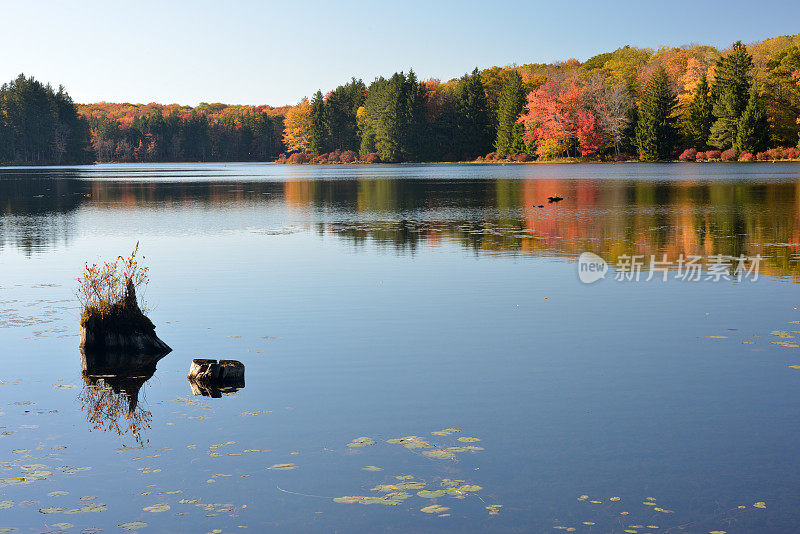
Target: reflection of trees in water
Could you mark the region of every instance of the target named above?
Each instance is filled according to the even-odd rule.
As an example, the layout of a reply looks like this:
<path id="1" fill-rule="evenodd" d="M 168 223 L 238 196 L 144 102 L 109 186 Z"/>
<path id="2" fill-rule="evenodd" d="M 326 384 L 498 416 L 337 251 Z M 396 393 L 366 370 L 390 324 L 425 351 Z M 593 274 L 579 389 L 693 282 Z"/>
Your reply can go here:
<path id="1" fill-rule="evenodd" d="M 138 443 L 142 444 L 145 440 L 143 432 L 150 428 L 152 413 L 140 405 L 139 398 L 142 387 L 155 374 L 157 362 L 166 354 L 152 355 L 113 353 L 115 352 L 88 353 L 82 350 L 81 355 L 82 374 L 85 384 L 79 397 L 88 422 L 93 430 L 99 430 L 115 432 L 121 436 L 131 434 Z"/>
<path id="2" fill-rule="evenodd" d="M 138 401 L 139 390 L 142 384 L 135 381 L 127 383 L 101 378 L 94 379 L 85 375 L 84 379 L 86 383 L 79 396 L 83 410 L 86 414 L 87 420 L 92 430 L 112 431 L 122 436 L 130 433 L 139 444 L 143 444 L 145 440 L 142 435 L 143 431 L 149 429 L 152 419 L 152 413 L 141 406 Z"/>
<path id="3" fill-rule="evenodd" d="M 209 225 L 223 223 L 228 211 L 219 208 L 256 207 L 252 226 L 263 224 L 255 215 L 263 208 L 303 212 L 322 234 L 329 232 L 360 246 L 370 242 L 394 249 L 398 253 L 413 253 L 421 244 L 454 243 L 480 254 L 489 253 L 573 257 L 588 249 L 612 261 L 623 254 L 667 254 L 671 259 L 683 255 L 767 255 L 764 266 L 775 274 L 800 275 L 795 259 L 800 252 L 800 181 L 772 181 L 672 179 L 668 180 L 584 179 L 342 179 L 254 181 L 244 177 L 238 181 L 178 181 L 180 171 L 161 170 L 150 173 L 160 179 L 176 177 L 176 181 L 130 180 L 132 172 L 139 178 L 147 178 L 146 168 L 119 173 L 83 171 L 83 181 L 68 173 L 55 178 L 41 171 L 32 179 L 0 180 L 0 246 L 7 243 L 29 252 L 69 238 L 77 221 L 74 212 L 80 205 L 115 211 L 151 209 L 180 217 L 182 210 L 209 209 Z M 565 197 L 558 205 L 547 205 L 546 197 L 553 195 Z"/>

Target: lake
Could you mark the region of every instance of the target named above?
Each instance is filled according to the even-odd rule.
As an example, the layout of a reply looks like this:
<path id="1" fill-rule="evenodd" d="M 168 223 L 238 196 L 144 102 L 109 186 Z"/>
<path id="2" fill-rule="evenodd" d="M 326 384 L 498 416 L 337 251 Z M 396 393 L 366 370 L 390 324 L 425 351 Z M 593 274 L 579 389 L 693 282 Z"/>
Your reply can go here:
<path id="1" fill-rule="evenodd" d="M 168 164 L 0 169 L 0 532 L 357 532 L 796 532 L 800 523 L 800 367 L 800 228 L 800 164 L 726 164 L 289 166 L 258 164 Z M 76 280 L 85 265 L 129 254 L 138 243 L 151 279 L 144 296 L 158 335 L 174 349 L 149 374 L 123 379 L 82 372 Z M 236 359 L 246 365 L 246 387 L 215 398 L 194 394 L 186 375 L 193 358 Z M 605 260 L 605 277 L 586 284 L 577 259 L 588 251 Z M 684 260 L 697 257 L 707 269 L 687 278 Z M 713 258 L 745 258 L 747 271 L 727 259 L 713 269 Z"/>

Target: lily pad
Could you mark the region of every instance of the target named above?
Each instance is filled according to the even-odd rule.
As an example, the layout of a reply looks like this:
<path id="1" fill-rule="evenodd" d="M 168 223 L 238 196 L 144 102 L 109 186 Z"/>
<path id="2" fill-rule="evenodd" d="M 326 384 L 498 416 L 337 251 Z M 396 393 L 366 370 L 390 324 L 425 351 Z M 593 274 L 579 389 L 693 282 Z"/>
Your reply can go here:
<path id="1" fill-rule="evenodd" d="M 50 514 L 63 512 L 67 509 L 66 508 L 60 507 L 48 507 L 44 508 L 40 508 L 39 512 L 45 514 Z"/>
<path id="2" fill-rule="evenodd" d="M 407 436 L 400 438 L 394 438 L 387 440 L 387 443 L 394 444 L 399 444 L 408 449 L 426 448 L 431 447 L 429 443 L 420 437 L 416 436 Z"/>
<path id="3" fill-rule="evenodd" d="M 338 497 L 333 499 L 334 502 L 341 503 L 356 503 L 360 502 L 363 498 L 362 496 L 344 496 L 342 497 Z"/>
<path id="4" fill-rule="evenodd" d="M 431 499 L 441 497 L 447 493 L 446 490 L 423 490 L 416 493 L 418 497 L 427 498 Z"/>
<path id="5" fill-rule="evenodd" d="M 149 506 L 143 508 L 143 510 L 148 512 L 155 513 L 164 512 L 170 510 L 170 505 L 166 503 L 159 503 Z"/>
<path id="6" fill-rule="evenodd" d="M 56 523 L 49 526 L 51 526 L 56 528 L 57 529 L 62 530 L 66 530 L 74 527 L 76 525 L 66 522 L 62 522 L 60 523 Z"/>
<path id="7" fill-rule="evenodd" d="M 149 525 L 145 522 L 136 521 L 132 522 L 128 522 L 117 525 L 121 530 L 130 531 L 138 530 L 146 527 Z"/>
<path id="8" fill-rule="evenodd" d="M 368 465 L 364 467 L 363 466 L 362 470 L 369 471 L 381 471 L 384 469 L 379 467 L 371 465 Z"/>
<path id="9" fill-rule="evenodd" d="M 297 468 L 296 464 L 290 463 L 287 463 L 283 464 L 275 464 L 267 468 L 269 470 L 289 470 Z"/>
<path id="10" fill-rule="evenodd" d="M 480 439 L 479 438 L 471 437 L 461 437 L 457 438 L 458 441 L 463 442 L 470 443 L 480 441 Z"/>
<path id="11" fill-rule="evenodd" d="M 4 500 L 6 501 L 0 501 L 0 509 L 6 509 L 11 508 L 15 505 L 14 501 L 8 500 Z"/>
<path id="12" fill-rule="evenodd" d="M 432 432 L 433 435 L 444 436 L 451 435 L 449 434 L 460 432 L 460 429 L 454 428 L 448 428 L 437 431 Z"/>
<path id="13" fill-rule="evenodd" d="M 353 440 L 346 446 L 353 448 L 373 445 L 377 442 L 371 438 L 364 436 L 366 437 L 360 437 Z"/>
<path id="14" fill-rule="evenodd" d="M 53 491 L 46 494 L 50 497 L 61 496 L 66 495 L 69 493 L 65 491 Z"/>
<path id="15" fill-rule="evenodd" d="M 436 450 L 425 450 L 422 454 L 427 457 L 437 459 L 452 459 L 456 456 L 453 453 L 446 450 L 434 449 Z"/>
<path id="16" fill-rule="evenodd" d="M 450 510 L 450 508 L 438 505 L 432 505 L 423 508 L 422 507 L 420 511 L 424 513 L 432 514 L 436 514 Z"/>

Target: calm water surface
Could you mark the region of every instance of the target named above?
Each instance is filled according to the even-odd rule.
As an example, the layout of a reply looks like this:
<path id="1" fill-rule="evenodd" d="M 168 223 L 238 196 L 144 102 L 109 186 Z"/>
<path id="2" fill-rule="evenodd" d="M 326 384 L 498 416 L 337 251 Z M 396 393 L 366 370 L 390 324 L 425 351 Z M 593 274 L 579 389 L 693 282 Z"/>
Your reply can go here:
<path id="1" fill-rule="evenodd" d="M 800 164 L 736 165 L 421 166 L 129 165 L 0 170 L 0 532 L 122 532 L 121 527 L 146 532 L 556 532 L 553 527 L 578 532 L 796 532 L 800 526 L 800 369 L 799 335 Z M 81 374 L 75 280 L 85 263 L 112 259 L 133 249 L 138 240 L 152 279 L 145 296 L 159 335 L 174 349 L 150 376 L 100 378 Z M 615 282 L 613 264 L 631 254 L 764 256 L 758 280 Z M 194 396 L 185 376 L 192 358 L 238 359 L 246 365 L 246 388 L 220 398 Z M 589 286 L 578 281 L 576 257 L 594 251 L 613 265 L 606 279 Z M 344 496 L 381 497 L 381 490 L 411 494 L 395 505 L 334 502 Z M 428 448 L 407 448 L 386 440 L 416 435 Z M 477 447 L 437 458 L 424 455 L 450 447 Z M 376 444 L 348 447 L 358 437 L 370 437 Z M 426 492 L 461 487 L 444 496 Z M 267 469 L 289 463 L 295 469 Z M 553 194 L 566 200 L 547 204 Z"/>

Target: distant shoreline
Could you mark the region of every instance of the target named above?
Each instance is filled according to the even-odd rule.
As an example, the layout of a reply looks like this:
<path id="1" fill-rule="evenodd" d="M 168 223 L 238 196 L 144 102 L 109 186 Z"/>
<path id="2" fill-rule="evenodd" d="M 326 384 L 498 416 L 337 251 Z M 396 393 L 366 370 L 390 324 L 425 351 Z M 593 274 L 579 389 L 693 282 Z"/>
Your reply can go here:
<path id="1" fill-rule="evenodd" d="M 99 165 L 120 165 L 181 164 L 221 164 L 226 165 L 249 164 L 316 167 L 321 166 L 385 166 L 408 165 L 452 165 L 513 166 L 536 165 L 575 165 L 598 164 L 715 164 L 737 164 L 780 163 L 800 163 L 800 159 L 784 159 L 753 161 L 752 162 L 715 160 L 711 161 L 691 161 L 671 160 L 651 161 L 629 160 L 614 161 L 580 160 L 530 161 L 523 162 L 509 161 L 462 161 L 428 162 L 369 163 L 361 162 L 343 163 L 339 162 L 317 163 L 280 163 L 273 161 L 199 161 L 195 162 L 177 161 L 145 162 L 98 162 L 79 164 L 26 164 L 0 163 L 2 169 L 10 168 L 89 167 Z"/>

